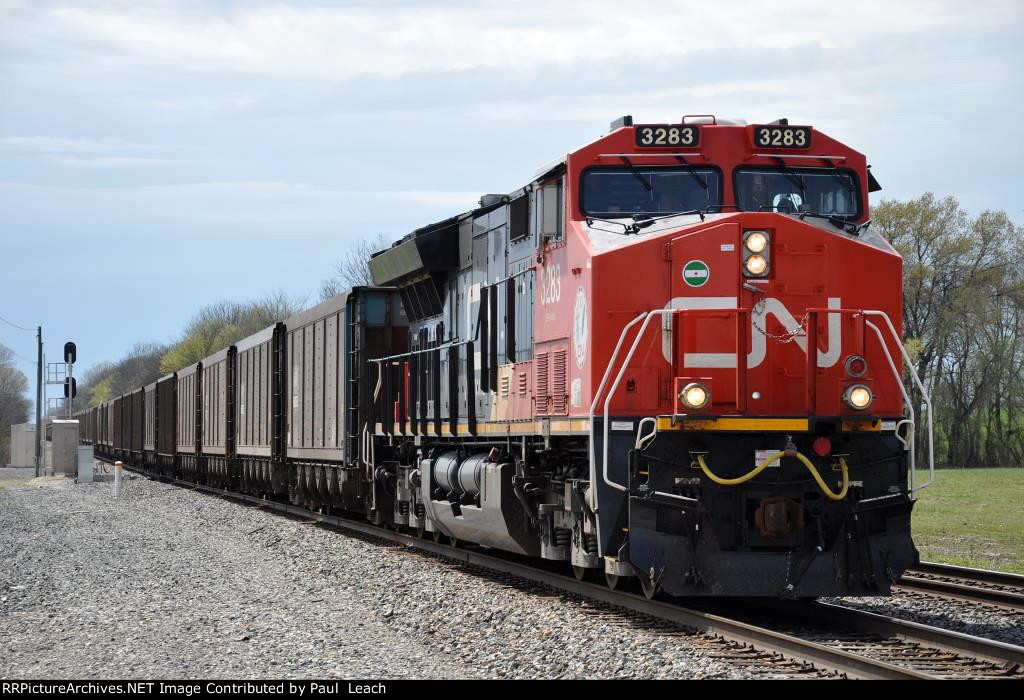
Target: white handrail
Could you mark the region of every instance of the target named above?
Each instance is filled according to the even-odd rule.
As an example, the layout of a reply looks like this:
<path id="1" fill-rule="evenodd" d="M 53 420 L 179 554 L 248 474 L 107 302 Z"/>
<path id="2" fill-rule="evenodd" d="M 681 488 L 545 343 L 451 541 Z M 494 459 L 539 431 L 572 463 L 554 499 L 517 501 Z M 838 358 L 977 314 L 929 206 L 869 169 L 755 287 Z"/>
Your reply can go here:
<path id="1" fill-rule="evenodd" d="M 916 487 L 916 476 L 912 476 L 912 494 L 917 490 L 925 488 L 933 483 L 935 478 L 934 455 L 933 409 L 930 397 L 913 364 L 889 316 L 884 312 L 876 310 L 864 310 L 865 316 L 879 316 L 884 320 L 889 331 L 900 350 L 904 361 L 926 404 L 928 416 L 928 423 L 929 479 L 919 487 Z M 906 392 L 901 375 L 896 375 L 905 397 Z M 915 452 L 912 450 L 912 474 L 917 465 L 913 462 Z M 883 341 L 883 347 L 888 357 L 888 350 Z M 865 322 L 875 328 L 877 334 L 878 328 L 869 322 Z M 909 407 L 913 412 L 913 406 Z"/>
<path id="2" fill-rule="evenodd" d="M 608 391 L 604 404 L 603 417 L 603 455 L 602 474 L 605 484 L 615 489 L 623 492 L 627 491 L 627 487 L 611 480 L 608 473 L 609 441 L 609 426 L 608 415 L 611 401 L 632 358 L 642 339 L 651 319 L 657 316 L 662 316 L 687 310 L 674 308 L 664 309 L 651 310 L 645 314 L 643 323 L 622 363 L 614 382 Z"/>
<path id="3" fill-rule="evenodd" d="M 916 413 L 902 379 L 902 375 L 897 368 L 880 330 L 874 323 L 865 320 L 865 324 L 875 332 L 892 373 L 898 384 L 905 404 L 909 413 L 909 417 L 898 424 L 895 430 L 895 436 L 907 449 L 909 444 L 910 460 L 910 488 L 912 495 L 916 488 L 916 442 L 915 438 L 916 424 Z M 909 423 L 908 438 L 905 443 L 899 434 L 899 424 Z"/>
<path id="4" fill-rule="evenodd" d="M 589 427 L 591 448 L 589 452 L 589 472 L 590 490 L 589 503 L 591 511 L 597 513 L 596 485 L 597 481 L 595 453 L 593 449 L 594 436 L 593 425 L 594 414 L 609 377 L 627 334 L 629 330 L 646 316 L 646 311 L 637 316 L 622 329 L 619 339 L 607 366 L 601 382 L 593 398 L 589 412 Z"/>

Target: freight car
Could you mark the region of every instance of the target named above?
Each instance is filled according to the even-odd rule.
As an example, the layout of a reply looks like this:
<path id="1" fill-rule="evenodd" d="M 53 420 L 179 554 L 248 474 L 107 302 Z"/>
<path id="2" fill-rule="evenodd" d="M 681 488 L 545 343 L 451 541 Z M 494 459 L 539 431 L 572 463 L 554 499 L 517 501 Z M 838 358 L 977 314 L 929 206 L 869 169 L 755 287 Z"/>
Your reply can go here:
<path id="1" fill-rule="evenodd" d="M 375 287 L 360 287 L 279 323 L 161 381 L 176 390 L 165 397 L 157 383 L 156 442 L 175 445 L 161 473 L 289 500 L 309 507 L 359 513 L 376 523 L 569 564 L 579 578 L 601 573 L 612 588 L 635 579 L 646 595 L 805 596 L 882 594 L 918 558 L 909 533 L 917 482 L 919 402 L 911 402 L 906 375 L 927 408 L 926 465 L 932 470 L 931 407 L 901 343 L 901 259 L 869 222 L 868 192 L 879 188 L 863 155 L 810 126 L 776 122 L 752 125 L 692 116 L 673 124 L 637 124 L 625 116 L 604 136 L 541 169 L 528 184 L 508 194 L 483 196 L 476 209 L 415 230 L 367 261 Z M 99 440 L 101 454 L 124 455 L 117 433 L 122 402 L 114 400 L 114 444 Z"/>

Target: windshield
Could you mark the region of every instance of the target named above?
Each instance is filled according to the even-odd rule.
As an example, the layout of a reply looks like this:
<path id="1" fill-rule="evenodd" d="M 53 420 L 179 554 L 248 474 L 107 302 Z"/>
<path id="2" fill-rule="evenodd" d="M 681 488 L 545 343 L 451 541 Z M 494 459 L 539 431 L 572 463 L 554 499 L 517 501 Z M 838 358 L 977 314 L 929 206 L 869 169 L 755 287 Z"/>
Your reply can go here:
<path id="1" fill-rule="evenodd" d="M 721 204 L 721 175 L 716 169 L 696 167 L 676 166 L 647 167 L 643 166 L 590 169 L 583 174 L 582 207 L 584 213 L 597 217 L 610 218 L 645 215 L 652 216 L 707 209 Z"/>
<path id="2" fill-rule="evenodd" d="M 856 219 L 860 213 L 860 199 L 856 177 L 850 171 L 830 169 L 788 168 L 768 169 L 737 169 L 735 175 L 736 203 L 741 211 L 774 211 L 782 213 L 796 213 L 807 212 Z"/>

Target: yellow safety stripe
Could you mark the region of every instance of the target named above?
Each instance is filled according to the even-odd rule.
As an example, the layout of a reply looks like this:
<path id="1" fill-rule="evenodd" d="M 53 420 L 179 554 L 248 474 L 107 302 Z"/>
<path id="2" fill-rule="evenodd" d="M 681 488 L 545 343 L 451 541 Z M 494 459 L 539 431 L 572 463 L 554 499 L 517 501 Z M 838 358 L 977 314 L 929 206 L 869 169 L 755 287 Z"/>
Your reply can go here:
<path id="1" fill-rule="evenodd" d="M 697 418 L 661 416 L 656 419 L 658 432 L 680 431 L 749 432 L 808 432 L 811 424 L 807 418 L 761 418 L 728 417 Z M 476 435 L 517 436 L 545 434 L 544 420 L 526 420 L 522 421 L 481 421 L 477 423 Z M 589 434 L 589 421 L 585 418 L 561 418 L 547 420 L 550 435 L 576 435 Z M 841 427 L 842 432 L 881 432 L 881 420 L 842 420 Z M 455 434 L 447 421 L 442 421 L 441 437 L 470 437 L 468 423 L 458 422 Z M 428 423 L 425 435 L 433 437 L 437 435 L 432 418 Z M 383 423 L 377 422 L 374 427 L 375 436 L 384 436 Z M 393 430 L 394 435 L 404 435 L 399 429 L 399 423 L 394 423 Z M 405 437 L 415 434 L 407 426 Z"/>
<path id="2" fill-rule="evenodd" d="M 708 418 L 679 418 L 674 420 L 669 416 L 662 416 L 657 418 L 657 429 L 662 432 L 669 431 L 717 431 L 792 432 L 805 432 L 809 430 L 809 421 L 805 418 L 752 418 L 730 417 Z"/>
<path id="3" fill-rule="evenodd" d="M 511 436 L 540 435 L 544 434 L 544 421 L 501 421 L 477 422 L 476 435 Z M 548 432 L 553 435 L 580 434 L 589 434 L 589 422 L 587 418 L 579 419 L 560 418 L 548 420 Z M 454 436 L 448 421 L 442 421 L 441 437 L 471 437 L 467 422 L 459 422 Z M 407 420 L 407 430 L 403 435 L 397 422 L 393 426 L 394 435 L 414 436 Z M 434 423 L 432 419 L 427 424 L 426 436 L 436 437 L 437 433 L 434 428 Z M 383 436 L 383 424 L 378 422 L 374 427 L 375 436 Z"/>
<path id="4" fill-rule="evenodd" d="M 842 420 L 841 427 L 842 432 L 881 432 L 881 420 Z"/>

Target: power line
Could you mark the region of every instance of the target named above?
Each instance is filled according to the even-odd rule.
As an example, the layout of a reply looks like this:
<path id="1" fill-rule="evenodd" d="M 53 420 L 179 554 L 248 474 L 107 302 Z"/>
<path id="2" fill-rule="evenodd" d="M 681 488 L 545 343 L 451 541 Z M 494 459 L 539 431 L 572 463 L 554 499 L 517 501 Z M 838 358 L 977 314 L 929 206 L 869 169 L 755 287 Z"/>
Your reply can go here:
<path id="1" fill-rule="evenodd" d="M 32 366 L 36 366 L 37 362 L 35 359 L 29 359 L 23 356 L 16 352 L 12 349 L 8 348 L 15 357 L 17 357 L 23 361 L 32 365 Z"/>
<path id="2" fill-rule="evenodd" d="M 35 328 L 28 328 L 20 326 L 9 321 L 1 316 L 0 315 L 0 320 L 7 324 L 17 329 L 29 332 L 35 332 L 38 330 Z"/>

